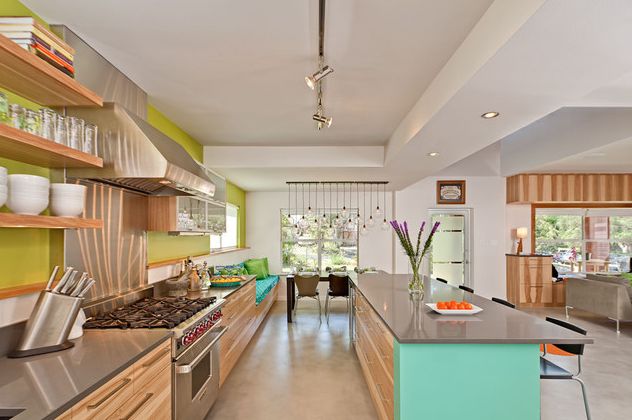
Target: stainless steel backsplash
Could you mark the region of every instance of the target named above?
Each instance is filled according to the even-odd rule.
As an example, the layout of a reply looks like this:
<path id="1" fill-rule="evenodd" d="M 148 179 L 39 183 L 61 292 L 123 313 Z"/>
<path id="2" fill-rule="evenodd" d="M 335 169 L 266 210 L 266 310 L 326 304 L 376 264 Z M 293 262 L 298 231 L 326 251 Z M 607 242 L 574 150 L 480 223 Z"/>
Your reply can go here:
<path id="1" fill-rule="evenodd" d="M 146 267 L 147 243 L 146 234 L 148 213 L 146 196 L 104 184 L 81 181 L 79 182 L 88 187 L 85 212 L 85 217 L 102 219 L 104 224 L 103 229 L 88 229 L 66 230 L 64 251 L 66 265 L 71 266 L 81 272 L 85 271 L 96 280 L 96 284 L 86 297 L 87 303 L 124 294 L 147 286 L 147 272 Z"/>

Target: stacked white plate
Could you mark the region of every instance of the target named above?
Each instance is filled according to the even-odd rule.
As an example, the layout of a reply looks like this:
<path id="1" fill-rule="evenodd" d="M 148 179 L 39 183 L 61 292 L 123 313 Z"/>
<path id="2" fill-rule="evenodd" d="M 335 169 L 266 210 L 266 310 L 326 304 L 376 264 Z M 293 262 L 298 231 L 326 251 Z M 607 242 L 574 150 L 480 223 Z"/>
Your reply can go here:
<path id="1" fill-rule="evenodd" d="M 48 178 L 33 175 L 19 174 L 13 174 L 8 176 L 8 181 L 9 193 L 7 202 L 7 206 L 13 212 L 17 214 L 34 215 L 38 215 L 48 207 L 49 201 L 49 188 L 50 182 Z"/>
<path id="2" fill-rule="evenodd" d="M 69 217 L 78 217 L 83 213 L 87 188 L 86 186 L 75 184 L 54 183 L 50 185 L 51 206 L 50 206 L 52 214 L 56 216 Z"/>
<path id="3" fill-rule="evenodd" d="M 8 196 L 8 173 L 6 168 L 4 167 L 0 167 L 0 207 L 1 207 L 6 203 Z"/>

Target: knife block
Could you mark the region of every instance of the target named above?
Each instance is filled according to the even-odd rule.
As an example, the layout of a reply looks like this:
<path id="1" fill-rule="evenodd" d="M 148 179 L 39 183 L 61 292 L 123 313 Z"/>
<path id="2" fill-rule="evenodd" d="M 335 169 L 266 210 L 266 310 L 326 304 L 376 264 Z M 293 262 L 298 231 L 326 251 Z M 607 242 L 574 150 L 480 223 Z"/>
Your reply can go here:
<path id="1" fill-rule="evenodd" d="M 14 351 L 7 356 L 13 358 L 24 357 L 58 351 L 73 347 L 74 343 L 67 340 L 84 298 L 53 293 L 47 290 L 42 291 L 28 320 L 18 345 Z"/>

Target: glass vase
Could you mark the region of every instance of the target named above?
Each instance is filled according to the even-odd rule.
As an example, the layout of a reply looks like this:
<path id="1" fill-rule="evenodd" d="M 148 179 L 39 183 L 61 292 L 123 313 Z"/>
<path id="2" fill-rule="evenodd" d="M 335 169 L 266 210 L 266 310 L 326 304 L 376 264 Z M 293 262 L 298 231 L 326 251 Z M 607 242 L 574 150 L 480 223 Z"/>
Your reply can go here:
<path id="1" fill-rule="evenodd" d="M 419 264 L 411 262 L 412 277 L 409 282 L 408 287 L 409 293 L 411 297 L 420 299 L 423 298 L 424 288 L 422 280 L 420 276 L 419 269 Z"/>

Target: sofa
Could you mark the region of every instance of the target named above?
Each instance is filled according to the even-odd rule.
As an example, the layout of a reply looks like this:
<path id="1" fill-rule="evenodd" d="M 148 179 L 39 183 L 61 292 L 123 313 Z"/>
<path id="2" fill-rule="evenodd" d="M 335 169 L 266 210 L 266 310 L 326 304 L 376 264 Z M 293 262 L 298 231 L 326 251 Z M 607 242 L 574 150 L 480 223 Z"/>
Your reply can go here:
<path id="1" fill-rule="evenodd" d="M 620 331 L 620 321 L 632 321 L 632 288 L 628 279 L 617 275 L 595 274 L 586 274 L 586 278 L 568 278 L 566 281 L 566 317 L 569 315 L 568 309 L 579 309 L 607 317 L 615 321 L 618 334 Z"/>

